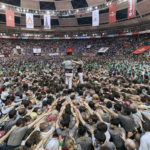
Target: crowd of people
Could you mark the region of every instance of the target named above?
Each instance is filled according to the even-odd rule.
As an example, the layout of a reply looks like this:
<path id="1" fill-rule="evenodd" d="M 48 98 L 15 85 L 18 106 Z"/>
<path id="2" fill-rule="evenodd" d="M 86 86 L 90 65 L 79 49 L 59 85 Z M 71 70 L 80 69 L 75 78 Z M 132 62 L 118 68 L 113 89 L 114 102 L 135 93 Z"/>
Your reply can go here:
<path id="1" fill-rule="evenodd" d="M 136 36 L 122 37 L 110 38 L 94 39 L 90 39 L 74 40 L 76 39 L 68 40 L 30 40 L 32 39 L 26 40 L 4 39 L 0 39 L 0 55 L 4 55 L 6 57 L 16 55 L 15 51 L 17 51 L 16 46 L 17 46 L 21 47 L 18 50 L 18 55 L 24 55 L 29 56 L 33 55 L 33 48 L 41 48 L 41 53 L 44 54 L 54 53 L 58 52 L 61 53 L 65 53 L 68 47 L 69 48 L 73 48 L 74 50 L 73 54 L 77 54 L 88 53 L 93 53 L 97 54 L 98 50 L 103 47 L 109 47 L 109 51 L 108 51 L 104 54 L 107 56 L 114 56 L 120 54 L 126 55 L 130 54 L 140 46 L 143 45 L 145 41 L 149 40 L 149 35 L 140 35 Z"/>
<path id="2" fill-rule="evenodd" d="M 74 56 L 51 57 L 45 56 L 22 57 L 8 58 L 0 61 L 0 146 L 0 150 L 150 150 L 150 144 L 149 139 L 150 137 L 150 60 L 146 60 L 142 57 L 134 57 L 131 55 L 126 56 L 122 55 L 117 57 L 105 56 L 99 56 L 87 57 L 74 55 Z M 83 75 L 83 81 L 80 82 L 77 72 L 77 67 L 73 67 L 72 87 L 68 89 L 65 80 L 65 69 L 62 62 L 68 61 L 77 62 L 82 59 Z M 140 42 L 133 45 L 136 46 L 142 43 Z M 17 42 L 21 45 L 22 41 Z M 85 45 L 89 44 L 88 41 Z"/>

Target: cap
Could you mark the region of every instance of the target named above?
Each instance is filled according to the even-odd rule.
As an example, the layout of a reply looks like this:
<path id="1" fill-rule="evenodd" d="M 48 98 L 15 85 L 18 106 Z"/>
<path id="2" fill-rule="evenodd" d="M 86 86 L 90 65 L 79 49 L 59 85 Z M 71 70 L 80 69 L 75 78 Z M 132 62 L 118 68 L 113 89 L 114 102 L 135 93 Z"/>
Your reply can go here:
<path id="1" fill-rule="evenodd" d="M 30 117 L 33 119 L 31 120 L 35 120 L 37 117 L 37 113 L 33 112 L 30 114 Z"/>
<path id="2" fill-rule="evenodd" d="M 52 114 L 50 114 L 48 118 L 48 122 L 57 120 L 57 116 Z"/>

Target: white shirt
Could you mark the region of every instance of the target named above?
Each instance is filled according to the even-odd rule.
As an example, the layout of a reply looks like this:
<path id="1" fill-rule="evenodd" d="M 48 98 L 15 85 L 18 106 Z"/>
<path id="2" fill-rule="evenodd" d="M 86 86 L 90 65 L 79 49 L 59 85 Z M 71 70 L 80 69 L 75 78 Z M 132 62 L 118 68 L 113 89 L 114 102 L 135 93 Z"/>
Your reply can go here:
<path id="1" fill-rule="evenodd" d="M 150 150 L 150 132 L 147 132 L 141 137 L 140 142 L 140 146 L 139 150 Z"/>
<path id="2" fill-rule="evenodd" d="M 6 100 L 7 96 L 9 95 L 8 92 L 9 91 L 4 91 L 3 93 L 2 91 L 1 98 L 2 100 Z"/>

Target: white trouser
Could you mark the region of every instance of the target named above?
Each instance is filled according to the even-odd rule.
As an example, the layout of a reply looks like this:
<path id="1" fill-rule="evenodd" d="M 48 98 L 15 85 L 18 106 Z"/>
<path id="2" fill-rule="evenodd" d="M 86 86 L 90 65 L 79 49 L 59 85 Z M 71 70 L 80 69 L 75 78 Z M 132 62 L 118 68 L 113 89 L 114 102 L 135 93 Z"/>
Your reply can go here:
<path id="1" fill-rule="evenodd" d="M 80 84 L 83 84 L 83 73 L 81 72 L 82 73 L 78 73 Z"/>
<path id="2" fill-rule="evenodd" d="M 65 84 L 68 85 L 69 89 L 72 89 L 72 83 L 73 73 L 65 73 L 65 79 L 66 77 L 65 82 Z"/>

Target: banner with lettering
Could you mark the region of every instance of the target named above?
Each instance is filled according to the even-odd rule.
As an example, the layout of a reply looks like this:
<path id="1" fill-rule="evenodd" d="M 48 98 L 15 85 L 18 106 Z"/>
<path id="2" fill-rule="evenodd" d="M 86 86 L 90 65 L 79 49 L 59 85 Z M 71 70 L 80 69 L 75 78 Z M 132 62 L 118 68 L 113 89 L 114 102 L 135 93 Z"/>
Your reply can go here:
<path id="1" fill-rule="evenodd" d="M 109 8 L 109 23 L 112 24 L 110 23 L 115 23 L 116 21 L 116 5 L 114 4 L 115 5 L 111 5 Z"/>
<path id="2" fill-rule="evenodd" d="M 6 10 L 6 26 L 13 27 L 15 27 L 14 12 L 15 11 L 10 10 Z"/>
<path id="3" fill-rule="evenodd" d="M 44 29 L 51 29 L 51 16 L 48 14 L 44 14 Z"/>
<path id="4" fill-rule="evenodd" d="M 34 25 L 33 14 L 29 13 L 26 13 L 26 28 L 34 28 Z"/>
<path id="5" fill-rule="evenodd" d="M 136 0 L 129 0 L 128 9 L 128 18 L 131 18 L 136 17 Z"/>
<path id="6" fill-rule="evenodd" d="M 95 10 L 93 11 L 92 12 L 92 26 L 99 26 L 99 10 Z"/>

